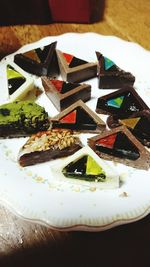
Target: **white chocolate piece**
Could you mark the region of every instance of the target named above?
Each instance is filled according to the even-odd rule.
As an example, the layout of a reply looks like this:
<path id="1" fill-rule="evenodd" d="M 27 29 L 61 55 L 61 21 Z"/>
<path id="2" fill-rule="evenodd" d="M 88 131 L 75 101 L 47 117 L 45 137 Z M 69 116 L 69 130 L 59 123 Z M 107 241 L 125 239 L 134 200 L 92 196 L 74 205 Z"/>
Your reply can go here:
<path id="1" fill-rule="evenodd" d="M 17 100 L 22 100 L 27 94 L 30 91 L 34 88 L 34 83 L 33 78 L 29 75 L 17 65 L 13 62 L 9 61 L 6 60 L 2 65 L 2 69 L 0 77 L 1 91 L 1 96 L 0 103 L 16 101 Z M 8 65 L 12 66 L 15 70 L 21 74 L 26 80 L 25 81 L 14 93 L 10 95 L 9 92 L 8 86 L 7 71 L 7 67 Z"/>
<path id="2" fill-rule="evenodd" d="M 52 167 L 51 165 L 51 170 L 55 179 L 61 180 L 66 182 L 71 183 L 75 185 L 81 185 L 89 187 L 94 187 L 100 189 L 114 189 L 119 187 L 119 174 L 104 160 L 98 157 L 97 155 L 90 147 L 86 146 L 85 146 L 71 156 L 65 159 L 59 165 L 57 162 L 57 166 L 53 165 Z M 74 178 L 69 178 L 65 177 L 62 171 L 64 167 L 65 167 L 70 163 L 76 160 L 77 160 L 83 156 L 85 156 L 88 155 L 92 157 L 96 162 L 98 164 L 99 164 L 105 173 L 106 174 L 106 178 L 105 181 L 101 182 L 92 182 L 78 179 Z"/>

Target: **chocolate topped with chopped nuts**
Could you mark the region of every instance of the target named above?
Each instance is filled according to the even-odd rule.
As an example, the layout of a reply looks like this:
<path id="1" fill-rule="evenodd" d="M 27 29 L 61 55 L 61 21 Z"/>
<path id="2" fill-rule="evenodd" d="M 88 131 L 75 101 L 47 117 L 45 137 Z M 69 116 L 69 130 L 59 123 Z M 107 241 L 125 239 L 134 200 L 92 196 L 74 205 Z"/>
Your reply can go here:
<path id="1" fill-rule="evenodd" d="M 64 157 L 72 154 L 82 147 L 80 140 L 73 131 L 69 130 L 61 129 L 53 129 L 46 131 L 42 131 L 38 133 L 31 136 L 20 150 L 18 159 L 21 166 L 26 166 L 33 165 L 39 163 L 48 161 L 52 159 Z"/>

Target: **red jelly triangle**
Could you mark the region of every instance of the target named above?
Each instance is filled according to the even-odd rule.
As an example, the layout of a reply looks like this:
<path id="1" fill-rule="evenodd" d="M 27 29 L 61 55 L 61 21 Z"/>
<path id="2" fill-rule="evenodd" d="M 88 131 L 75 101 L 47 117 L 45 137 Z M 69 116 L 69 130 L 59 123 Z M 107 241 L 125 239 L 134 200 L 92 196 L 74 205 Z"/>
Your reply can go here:
<path id="1" fill-rule="evenodd" d="M 72 111 L 72 112 L 68 114 L 59 121 L 62 123 L 76 123 L 76 117 L 77 111 L 76 110 Z"/>
<path id="2" fill-rule="evenodd" d="M 113 146 L 115 142 L 117 135 L 118 134 L 115 134 L 107 136 L 104 138 L 102 138 L 97 141 L 96 144 L 99 144 L 105 147 L 112 148 L 113 148 Z"/>
<path id="3" fill-rule="evenodd" d="M 69 54 L 63 53 L 64 56 L 68 64 L 70 64 L 74 56 Z"/>
<path id="4" fill-rule="evenodd" d="M 51 80 L 51 82 L 60 93 L 62 89 L 62 87 L 64 82 L 59 80 Z"/>

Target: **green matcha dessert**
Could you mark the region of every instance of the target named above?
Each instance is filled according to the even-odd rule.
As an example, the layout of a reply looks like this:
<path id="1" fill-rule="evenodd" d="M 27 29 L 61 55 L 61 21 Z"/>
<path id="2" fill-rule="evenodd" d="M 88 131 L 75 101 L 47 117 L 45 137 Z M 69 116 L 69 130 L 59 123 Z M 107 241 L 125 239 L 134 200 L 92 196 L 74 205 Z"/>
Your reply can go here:
<path id="1" fill-rule="evenodd" d="M 33 133 L 35 133 L 39 131 L 47 130 L 49 127 L 49 122 L 48 115 L 44 108 L 32 101 L 16 101 L 10 103 L 4 104 L 0 106 L 0 137 L 6 138 L 11 137 L 16 137 L 27 136 Z"/>

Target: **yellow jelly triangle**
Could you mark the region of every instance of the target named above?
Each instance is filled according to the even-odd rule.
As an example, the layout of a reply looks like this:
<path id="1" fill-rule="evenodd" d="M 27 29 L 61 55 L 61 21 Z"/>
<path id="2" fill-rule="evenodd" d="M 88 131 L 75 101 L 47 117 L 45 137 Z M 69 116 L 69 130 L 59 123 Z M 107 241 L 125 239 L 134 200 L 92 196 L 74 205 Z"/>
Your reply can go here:
<path id="1" fill-rule="evenodd" d="M 24 76 L 15 70 L 8 67 L 7 68 L 7 77 L 8 81 L 10 79 L 20 78 L 24 78 Z"/>
<path id="2" fill-rule="evenodd" d="M 136 117 L 138 118 L 133 118 L 120 120 L 118 121 L 122 122 L 120 123 L 132 129 L 134 129 L 136 125 L 140 119 L 140 117 Z"/>
<path id="3" fill-rule="evenodd" d="M 101 167 L 97 163 L 91 156 L 88 156 L 87 159 L 86 170 L 86 174 L 89 175 L 94 175 L 105 174 Z"/>

